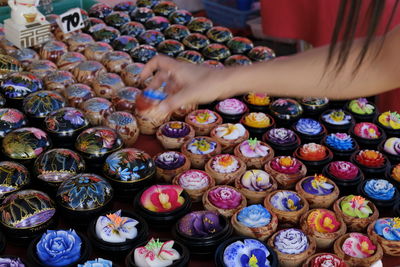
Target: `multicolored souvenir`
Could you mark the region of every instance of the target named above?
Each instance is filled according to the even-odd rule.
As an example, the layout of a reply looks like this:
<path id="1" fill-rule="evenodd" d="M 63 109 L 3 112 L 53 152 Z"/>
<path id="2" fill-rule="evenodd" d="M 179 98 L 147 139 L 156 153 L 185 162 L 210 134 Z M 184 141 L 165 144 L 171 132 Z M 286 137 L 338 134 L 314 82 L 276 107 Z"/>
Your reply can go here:
<path id="1" fill-rule="evenodd" d="M 143 192 L 140 198 L 140 202 L 143 207 L 148 210 L 159 213 L 162 212 L 168 212 L 173 211 L 181 207 L 187 200 L 182 196 L 183 188 L 179 186 L 175 185 L 153 185 L 147 189 Z"/>
<path id="2" fill-rule="evenodd" d="M 92 83 L 92 87 L 94 91 L 98 97 L 103 97 L 109 99 L 110 99 L 114 96 L 116 91 L 124 87 L 125 86 L 122 80 L 118 74 L 112 73 L 100 73 Z M 115 64 L 118 64 L 118 61 L 116 61 Z M 116 66 L 114 65 L 111 67 L 113 68 Z M 106 53 L 105 58 L 107 55 Z"/>
<path id="3" fill-rule="evenodd" d="M 302 115 L 303 111 L 303 109 L 300 104 L 296 101 L 292 99 L 286 98 L 282 98 L 275 100 L 271 105 L 271 111 L 274 116 L 282 120 L 292 120 Z"/>
<path id="4" fill-rule="evenodd" d="M 68 52 L 67 45 L 62 42 L 58 41 L 49 41 L 42 46 L 39 53 L 41 58 L 47 60 L 49 60 L 53 62 L 57 62 L 58 58 L 65 53 Z"/>
<path id="5" fill-rule="evenodd" d="M 96 222 L 95 229 L 97 237 L 106 242 L 113 243 L 122 243 L 127 241 L 127 240 L 136 238 L 138 232 L 136 226 L 139 222 L 134 219 L 127 217 L 123 217 L 121 214 L 121 210 L 119 210 L 114 213 L 107 214 L 106 216 L 99 216 Z"/>
<path id="6" fill-rule="evenodd" d="M 139 136 L 139 130 L 136 119 L 132 114 L 127 112 L 120 111 L 118 112 L 114 112 L 105 118 L 104 125 L 113 129 L 117 131 L 122 139 L 124 143 L 127 147 L 131 147 L 137 140 Z"/>
<path id="7" fill-rule="evenodd" d="M 134 37 L 125 35 L 122 35 L 118 37 L 112 42 L 112 47 L 116 50 L 125 52 L 129 53 L 132 49 L 138 46 L 139 44 L 138 40 Z"/>
<path id="8" fill-rule="evenodd" d="M 117 111 L 133 112 L 131 111 L 134 110 L 137 96 L 142 92 L 137 88 L 133 87 L 132 87 L 125 87 L 118 90 L 117 91 L 112 99 L 112 103 Z M 127 69 L 125 67 L 124 71 Z"/>
<path id="9" fill-rule="evenodd" d="M 31 182 L 29 173 L 26 167 L 21 164 L 15 162 L 7 161 L 2 161 L 0 164 L 0 199 L 4 199 L 8 195 L 12 193 L 22 189 L 27 186 Z"/>
<path id="10" fill-rule="evenodd" d="M 151 8 L 160 2 L 160 0 L 137 0 L 136 3 L 137 6 L 140 7 L 146 7 Z"/>
<path id="11" fill-rule="evenodd" d="M 10 132 L 15 129 L 17 129 L 23 127 L 27 124 L 27 121 L 25 115 L 20 111 L 16 109 L 6 108 L 0 108 L 0 138 L 4 138 L 6 134 Z"/>
<path id="12" fill-rule="evenodd" d="M 180 52 L 184 51 L 184 45 L 178 41 L 176 40 L 165 40 L 158 44 L 157 49 L 159 53 L 164 54 L 168 56 L 174 57 L 177 56 Z"/>
<path id="13" fill-rule="evenodd" d="M 106 53 L 113 51 L 113 48 L 108 43 L 102 42 L 97 42 L 89 44 L 88 44 L 85 49 L 84 52 L 85 57 L 89 60 L 100 61 Z"/>
<path id="14" fill-rule="evenodd" d="M 196 211 L 188 214 L 179 220 L 178 224 L 178 228 L 180 232 L 188 236 L 199 237 L 208 237 L 216 234 L 222 230 L 221 220 L 218 213 L 210 211 Z"/>
<path id="15" fill-rule="evenodd" d="M 104 22 L 108 25 L 110 26 L 118 29 L 125 24 L 131 21 L 130 17 L 127 13 L 120 11 L 115 11 L 113 12 L 104 18 Z"/>
<path id="16" fill-rule="evenodd" d="M 153 47 L 155 47 L 160 43 L 165 40 L 165 38 L 163 34 L 160 31 L 156 30 L 147 30 L 140 35 L 136 38 L 140 41 L 139 42 L 145 45 L 149 45 Z"/>
<path id="17" fill-rule="evenodd" d="M 75 80 L 73 75 L 68 71 L 61 70 L 57 70 L 44 78 L 44 82 L 47 90 L 53 91 L 57 91 L 58 93 L 63 94 L 66 87 L 75 83 Z"/>
<path id="18" fill-rule="evenodd" d="M 106 70 L 104 66 L 100 63 L 96 61 L 84 61 L 80 63 L 72 70 L 72 73 L 75 77 L 77 82 L 82 83 L 89 85 L 93 84 L 92 83 L 99 74 L 106 72 Z"/>
<path id="19" fill-rule="evenodd" d="M 207 31 L 207 36 L 212 42 L 219 43 L 224 43 L 228 41 L 233 38 L 233 34 L 232 33 L 228 28 L 220 26 L 216 26 Z"/>
<path id="20" fill-rule="evenodd" d="M 167 39 L 171 39 L 175 40 L 180 41 L 190 34 L 190 33 L 189 29 L 185 26 L 183 25 L 173 24 L 164 31 L 164 34 Z"/>
<path id="21" fill-rule="evenodd" d="M 12 131 L 5 136 L 3 140 L 2 147 L 4 154 L 9 158 L 17 160 L 27 160 L 34 159 L 51 146 L 51 142 L 46 133 L 38 128 L 29 128 L 20 128 Z"/>
<path id="22" fill-rule="evenodd" d="M 117 150 L 122 148 L 123 143 L 116 131 L 111 129 L 107 127 L 95 127 L 84 130 L 77 138 L 75 144 L 75 148 L 84 155 L 85 158 L 92 159 L 100 158 Z"/>
<path id="23" fill-rule="evenodd" d="M 269 47 L 261 46 L 256 46 L 249 51 L 248 56 L 251 60 L 258 62 L 267 61 L 275 58 L 276 56 L 275 52 L 270 48 Z"/>
<path id="24" fill-rule="evenodd" d="M 73 34 L 67 41 L 67 43 L 69 47 L 69 51 L 83 53 L 85 49 L 89 44 L 94 43 L 94 39 L 91 36 L 91 35 L 83 33 L 75 33 L 77 34 Z"/>
<path id="25" fill-rule="evenodd" d="M 258 266 L 271 266 L 268 258 L 270 255 L 270 253 L 266 246 L 260 241 L 255 239 L 244 239 L 243 241 L 239 240 L 239 241 L 234 242 L 226 247 L 223 253 L 223 261 L 225 266 L 254 266 L 255 263 L 257 267 Z"/>
<path id="26" fill-rule="evenodd" d="M 113 51 L 111 52 L 107 52 L 103 57 L 101 61 L 104 66 L 106 67 L 109 72 L 120 73 L 122 70 L 124 68 L 130 64 L 133 63 L 131 58 L 128 53 L 120 51 Z"/>
<path id="27" fill-rule="evenodd" d="M 160 16 L 155 16 L 153 17 L 148 19 L 144 24 L 147 29 L 160 31 L 161 32 L 168 28 L 170 25 L 170 23 L 168 19 L 164 17 Z"/>
<path id="28" fill-rule="evenodd" d="M 215 211 L 219 213 L 223 216 L 228 218 L 233 216 L 236 212 L 247 205 L 247 201 L 245 197 L 235 188 L 227 185 L 221 185 L 210 188 L 204 195 L 202 200 L 203 205 L 206 210 Z"/>
<path id="29" fill-rule="evenodd" d="M 180 253 L 174 248 L 174 241 L 170 240 L 165 242 L 162 242 L 157 239 L 152 238 L 145 246 L 139 247 L 134 250 L 134 261 L 135 265 L 140 267 L 155 266 L 169 266 L 173 264 L 173 262 L 179 260 L 181 257 Z"/>
<path id="30" fill-rule="evenodd" d="M 231 54 L 229 50 L 225 45 L 217 43 L 213 43 L 208 45 L 201 51 L 206 58 L 214 60 L 224 60 L 230 56 Z"/>
<path id="31" fill-rule="evenodd" d="M 85 163 L 81 156 L 75 152 L 71 150 L 67 149 L 57 148 L 48 151 L 44 153 L 35 161 L 34 170 L 37 178 L 43 181 L 53 183 L 60 183 L 76 175 L 76 174 L 84 172 L 85 168 Z"/>
<path id="32" fill-rule="evenodd" d="M 161 2 L 153 6 L 152 10 L 153 8 L 154 13 L 160 16 L 168 17 L 169 15 L 178 9 L 177 5 L 175 3 L 171 1 L 161 1 Z"/>
<path id="33" fill-rule="evenodd" d="M 7 76 L 7 77 L 2 83 L 0 87 L 1 91 L 6 98 L 7 99 L 17 100 L 21 100 L 25 98 L 29 94 L 43 89 L 44 87 L 42 81 L 34 75 L 30 73 L 26 72 L 20 72 L 18 73 L 13 73 Z"/>
<path id="34" fill-rule="evenodd" d="M 139 7 L 130 14 L 132 20 L 133 20 L 140 23 L 145 23 L 146 21 L 152 17 L 156 16 L 155 15 L 152 9 L 145 7 Z"/>
<path id="35" fill-rule="evenodd" d="M 33 62 L 35 60 L 39 60 L 39 56 L 37 52 L 35 50 L 28 48 L 21 48 L 23 49 L 18 49 L 12 52 L 10 55 L 11 56 L 20 62 L 21 65 L 25 67 L 26 66 Z"/>
<path id="36" fill-rule="evenodd" d="M 140 73 L 142 72 L 144 65 L 145 64 L 139 63 L 134 63 L 127 66 L 123 69 L 121 73 L 121 77 L 126 85 L 129 86 L 131 86 L 139 88 L 142 84 L 140 78 Z"/>
<path id="37" fill-rule="evenodd" d="M 114 112 L 114 108 L 109 100 L 99 97 L 95 97 L 90 99 L 89 99 L 82 103 L 81 107 L 86 117 L 93 126 L 101 125 L 101 124 L 105 118 L 106 117 L 113 112 Z"/>
<path id="38" fill-rule="evenodd" d="M 56 198 L 59 205 L 67 209 L 71 210 L 84 212 L 90 210 L 98 209 L 105 206 L 112 200 L 113 194 L 113 190 L 110 184 L 103 178 L 97 175 L 84 173 L 86 174 L 79 174 L 63 182 L 58 189 Z"/>
<path id="39" fill-rule="evenodd" d="M 204 193 L 211 187 L 215 186 L 215 182 L 211 176 L 207 173 L 199 170 L 192 169 L 190 170 L 185 170 L 177 175 L 172 182 L 177 185 L 181 186 L 189 195 L 193 201 L 200 201 Z M 178 163 L 183 165 L 186 162 L 180 163 L 178 160 L 182 159 L 186 161 L 186 160 L 183 156 L 177 158 L 175 165 L 179 164 Z M 162 163 L 168 167 L 173 167 L 174 162 L 170 162 L 168 163 Z M 162 158 L 159 158 L 156 164 L 159 165 Z M 165 152 L 168 153 L 176 153 L 174 152 Z"/>
<path id="40" fill-rule="evenodd" d="M 75 52 L 67 52 L 58 58 L 57 65 L 57 66 L 60 70 L 67 71 L 71 71 L 80 63 L 86 60 L 85 55 L 84 57 L 81 53 Z"/>
<path id="41" fill-rule="evenodd" d="M 1 218 L 1 222 L 5 227 L 13 229 L 22 229 L 33 228 L 41 226 L 48 226 L 52 220 L 56 212 L 55 204 L 49 197 L 48 195 L 42 192 L 34 190 L 25 190 L 16 192 L 8 196 L 3 202 L 0 208 Z M 33 229 L 34 232 L 39 229 Z"/>
<path id="42" fill-rule="evenodd" d="M 65 101 L 63 97 L 59 93 L 52 91 L 39 91 L 29 94 L 23 101 L 23 105 L 24 113 L 28 115 L 28 116 L 32 118 L 41 119 L 45 118 L 48 114 L 65 106 Z"/>
<path id="43" fill-rule="evenodd" d="M 195 17 L 197 18 L 193 18 L 187 25 L 188 29 L 192 32 L 197 33 L 202 33 L 204 34 L 213 27 L 213 24 L 211 20 L 205 17 Z"/>
<path id="44" fill-rule="evenodd" d="M 141 45 L 137 47 L 130 51 L 130 54 L 134 62 L 142 63 L 146 63 L 156 55 L 157 55 L 157 51 L 153 46 L 149 45 Z M 135 85 L 130 85 L 133 86 Z"/>
<path id="45" fill-rule="evenodd" d="M 190 22 L 193 18 L 193 14 L 186 10 L 181 9 L 183 10 L 178 10 L 171 13 L 168 17 L 168 18 L 172 25 L 173 24 L 185 25 Z"/>
<path id="46" fill-rule="evenodd" d="M 178 60 L 190 63 L 197 64 L 203 63 L 204 59 L 201 53 L 191 50 L 185 50 L 178 54 L 179 55 L 175 58 Z"/>
<path id="47" fill-rule="evenodd" d="M 79 107 L 82 103 L 91 98 L 95 97 L 95 94 L 93 90 L 88 85 L 82 84 L 77 84 L 79 83 L 68 86 L 65 90 L 64 95 L 67 100 L 69 105 L 73 107 Z"/>
<path id="48" fill-rule="evenodd" d="M 113 9 L 109 6 L 107 4 L 99 3 L 90 7 L 89 11 L 88 12 L 89 16 L 98 18 L 103 19 L 108 15 L 112 13 L 113 11 Z"/>
<path id="49" fill-rule="evenodd" d="M 57 70 L 57 66 L 52 61 L 46 60 L 36 60 L 26 67 L 26 70 L 30 72 L 34 75 L 41 79 L 50 74 L 54 71 Z"/>
<path id="50" fill-rule="evenodd" d="M 114 11 L 120 11 L 128 13 L 128 14 L 135 10 L 137 7 L 134 2 L 130 1 L 124 1 L 116 4 L 113 8 Z"/>
<path id="51" fill-rule="evenodd" d="M 100 42 L 110 43 L 116 38 L 119 36 L 120 36 L 120 32 L 116 29 L 112 27 L 107 26 L 103 26 L 98 30 L 93 32 L 92 35 L 95 41 Z"/>
<path id="52" fill-rule="evenodd" d="M 234 37 L 227 42 L 227 45 L 230 50 L 232 54 L 245 54 L 251 50 L 254 46 L 252 42 L 252 41 L 247 38 L 243 37 L 237 37 Z"/>
<path id="53" fill-rule="evenodd" d="M 242 66 L 251 65 L 252 63 L 252 61 L 247 57 L 243 55 L 233 55 L 229 57 L 224 61 L 224 65 L 227 66 Z"/>
<path id="54" fill-rule="evenodd" d="M 202 34 L 198 33 L 192 33 L 183 39 L 182 42 L 187 48 L 187 49 L 196 50 L 201 50 L 210 44 L 210 43 L 207 37 Z"/>
<path id="55" fill-rule="evenodd" d="M 138 37 L 141 34 L 146 30 L 144 26 L 140 22 L 132 21 L 130 22 L 125 24 L 120 27 L 120 29 L 121 35 L 126 36 L 130 36 L 134 38 Z"/>

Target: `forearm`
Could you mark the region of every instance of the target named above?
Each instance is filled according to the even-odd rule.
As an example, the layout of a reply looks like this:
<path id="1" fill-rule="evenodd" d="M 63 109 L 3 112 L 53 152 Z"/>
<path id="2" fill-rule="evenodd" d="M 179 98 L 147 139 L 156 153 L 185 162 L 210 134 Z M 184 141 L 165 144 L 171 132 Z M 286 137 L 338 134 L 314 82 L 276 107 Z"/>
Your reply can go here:
<path id="1" fill-rule="evenodd" d="M 398 31 L 395 31 L 388 35 L 380 52 L 376 58 L 374 53 L 380 44 L 379 39 L 375 41 L 371 50 L 370 56 L 367 57 L 358 71 L 354 73 L 358 54 L 362 46 L 362 41 L 355 42 L 349 58 L 342 69 L 338 73 L 333 67 L 335 62 L 327 69 L 325 68 L 329 47 L 324 47 L 308 51 L 285 59 L 272 61 L 253 65 L 248 67 L 237 68 L 231 70 L 227 69 L 225 74 L 227 81 L 233 86 L 232 90 L 238 94 L 244 93 L 248 91 L 265 92 L 271 95 L 278 96 L 304 97 L 308 96 L 315 97 L 327 97 L 331 99 L 346 99 L 364 96 L 374 95 L 400 86 L 400 60 L 394 45 L 399 41 Z"/>

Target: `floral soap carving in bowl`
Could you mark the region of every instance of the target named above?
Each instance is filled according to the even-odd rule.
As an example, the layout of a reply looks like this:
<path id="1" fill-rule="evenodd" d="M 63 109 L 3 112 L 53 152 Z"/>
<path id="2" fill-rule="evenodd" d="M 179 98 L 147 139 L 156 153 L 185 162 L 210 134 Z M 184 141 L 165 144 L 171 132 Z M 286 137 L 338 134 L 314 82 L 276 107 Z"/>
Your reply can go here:
<path id="1" fill-rule="evenodd" d="M 180 217 L 187 213 L 191 207 L 191 201 L 189 196 L 180 185 L 155 184 L 145 189 L 137 194 L 134 200 L 134 205 L 136 212 L 150 224 L 156 224 L 163 229 L 170 226 Z"/>

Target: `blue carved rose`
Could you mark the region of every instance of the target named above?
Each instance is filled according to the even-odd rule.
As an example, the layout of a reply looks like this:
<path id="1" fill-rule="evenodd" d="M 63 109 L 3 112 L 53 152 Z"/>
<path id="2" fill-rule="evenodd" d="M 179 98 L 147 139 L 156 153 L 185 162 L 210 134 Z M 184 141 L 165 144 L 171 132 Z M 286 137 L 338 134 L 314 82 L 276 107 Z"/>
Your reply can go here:
<path id="1" fill-rule="evenodd" d="M 74 230 L 48 230 L 41 238 L 36 247 L 37 251 L 37 255 L 41 262 L 48 266 L 65 266 L 71 264 L 75 262 L 80 258 L 81 254 L 81 247 L 82 243 L 81 239 Z"/>

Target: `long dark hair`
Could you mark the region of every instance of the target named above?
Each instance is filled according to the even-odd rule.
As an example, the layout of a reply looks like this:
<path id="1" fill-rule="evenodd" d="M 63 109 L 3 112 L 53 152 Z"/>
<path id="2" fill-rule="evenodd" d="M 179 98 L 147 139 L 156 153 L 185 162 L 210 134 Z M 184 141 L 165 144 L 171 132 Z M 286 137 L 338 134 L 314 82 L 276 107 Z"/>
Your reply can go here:
<path id="1" fill-rule="evenodd" d="M 336 23 L 332 37 L 327 62 L 328 65 L 334 64 L 337 70 L 340 70 L 346 62 L 348 58 L 355 39 L 356 30 L 361 26 L 364 26 L 365 38 L 362 48 L 359 53 L 354 70 L 357 71 L 365 59 L 371 48 L 371 46 L 378 28 L 382 22 L 383 18 L 382 17 L 388 0 L 370 0 L 370 3 L 365 20 L 366 25 L 360 25 L 361 18 L 360 17 L 362 5 L 365 0 L 341 0 L 337 17 Z M 395 4 L 387 23 L 385 34 L 389 30 L 398 6 L 400 0 L 395 0 Z M 374 52 L 379 53 L 380 48 Z M 342 42 L 338 43 L 341 38 Z M 383 44 L 384 37 L 382 41 Z"/>

